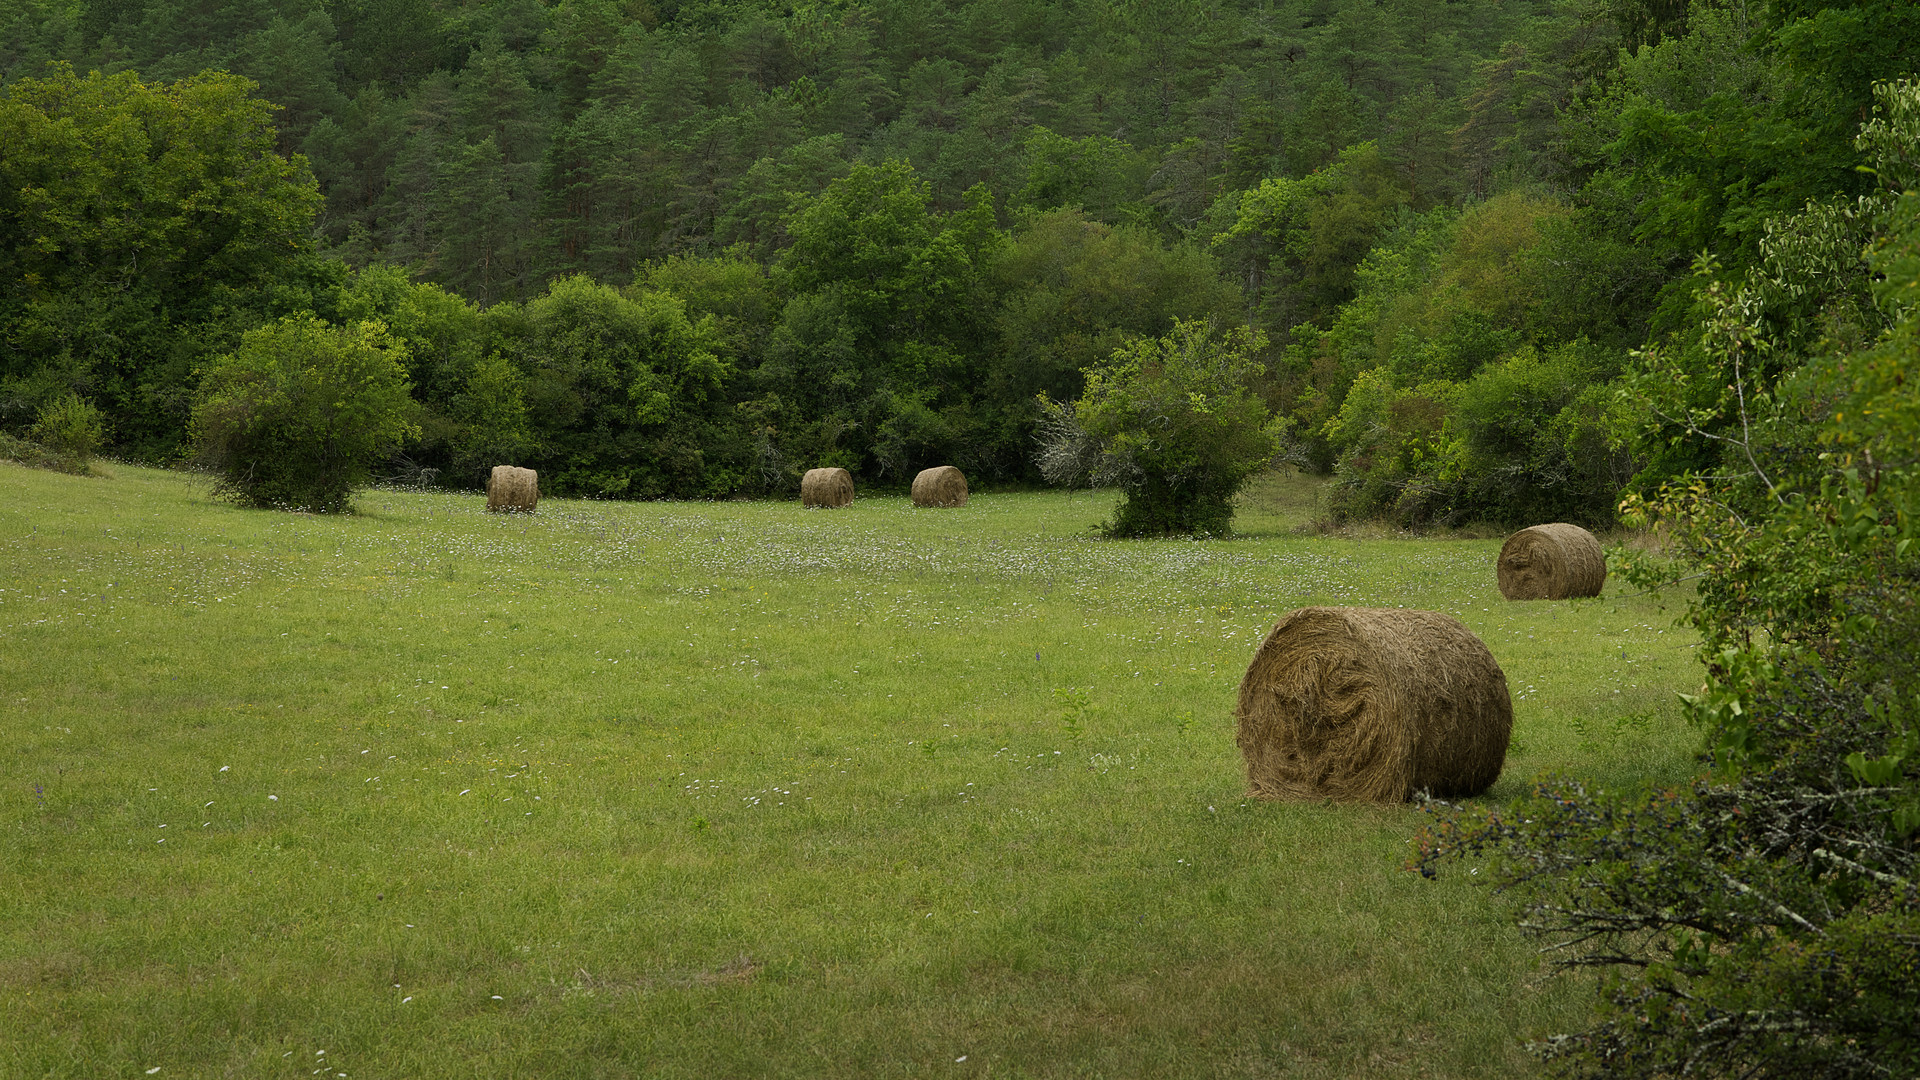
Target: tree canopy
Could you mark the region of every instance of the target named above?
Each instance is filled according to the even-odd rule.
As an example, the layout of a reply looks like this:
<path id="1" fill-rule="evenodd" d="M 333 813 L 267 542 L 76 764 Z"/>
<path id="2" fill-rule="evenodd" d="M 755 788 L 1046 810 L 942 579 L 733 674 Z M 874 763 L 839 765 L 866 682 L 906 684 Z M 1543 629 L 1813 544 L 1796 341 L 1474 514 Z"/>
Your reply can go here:
<path id="1" fill-rule="evenodd" d="M 1712 409 L 1713 361 L 1699 346 L 1701 272 L 1735 290 L 1771 258 L 1769 223 L 1814 202 L 1871 190 L 1852 138 L 1875 84 L 1920 63 L 1920 17 L 1905 5 L 1687 2 L 1426 4 L 1403 0 L 1084 4 L 1076 0 L 868 0 L 825 7 L 759 3 L 337 4 L 11 1 L 0 15 L 0 351 L 0 429 L 24 435 L 46 404 L 74 392 L 102 411 L 113 452 L 166 461 L 182 454 L 198 366 L 233 349 L 244 331 L 305 311 L 340 325 L 377 317 L 405 342 L 421 432 L 382 466 L 390 474 L 467 484 L 502 455 L 548 470 L 554 493 L 693 496 L 788 489 L 809 466 L 839 464 L 885 486 L 934 461 L 959 464 L 984 483 L 1037 483 L 1038 395 L 1074 400 L 1087 370 L 1189 318 L 1263 335 L 1256 393 L 1286 424 L 1285 457 L 1336 475 L 1335 515 L 1446 523 L 1553 516 L 1606 524 L 1620 496 L 1716 461 L 1713 424 L 1647 433 L 1619 404 L 1649 348 L 1688 373 L 1686 410 Z M 567 359 L 588 341 L 619 353 L 617 376 Z M 627 346 L 627 319 L 652 320 L 648 346 Z"/>
<path id="2" fill-rule="evenodd" d="M 104 409 L 119 440 L 155 451 L 176 445 L 184 426 L 194 356 L 202 339 L 222 336 L 269 311 L 308 304 L 308 282 L 323 272 L 312 264 L 318 191 L 302 160 L 277 153 L 273 109 L 246 79 L 213 71 L 171 82 L 151 85 L 129 72 L 81 76 L 59 64 L 45 77 L 14 80 L 0 99 L 0 382 L 0 409 L 14 418 L 63 393 L 80 392 Z"/>

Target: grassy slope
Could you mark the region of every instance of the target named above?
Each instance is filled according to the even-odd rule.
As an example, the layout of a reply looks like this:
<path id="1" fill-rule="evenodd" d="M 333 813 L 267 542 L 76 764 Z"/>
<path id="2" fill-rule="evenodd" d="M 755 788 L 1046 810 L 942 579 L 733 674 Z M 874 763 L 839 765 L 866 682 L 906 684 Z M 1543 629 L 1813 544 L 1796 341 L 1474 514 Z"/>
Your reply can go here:
<path id="1" fill-rule="evenodd" d="M 235 510 L 177 475 L 118 466 L 110 480 L 0 467 L 0 734 L 8 751 L 1 795 L 0 1076 L 173 1076 L 665 1076 L 1507 1076 L 1529 1071 L 1518 1040 L 1579 1019 L 1586 990 L 1539 976 L 1536 959 L 1469 876 L 1429 883 L 1403 870 L 1415 810 L 1246 803 L 1229 714 L 1240 670 L 1274 616 L 1304 604 L 1404 605 L 1454 612 L 1488 642 L 1516 690 L 1516 747 L 1494 799 L 1555 768 L 1622 783 L 1683 777 L 1691 741 L 1665 702 L 1697 679 L 1690 651 L 1647 599 L 1507 605 L 1491 584 L 1496 541 L 1341 540 L 1293 535 L 1307 489 L 1277 481 L 1254 493 L 1236 541 L 1109 543 L 1089 539 L 1103 495 L 989 494 L 958 511 L 914 511 L 901 499 L 865 499 L 838 513 L 771 504 L 545 504 L 534 518 L 487 517 L 478 497 L 370 492 L 351 518 Z"/>

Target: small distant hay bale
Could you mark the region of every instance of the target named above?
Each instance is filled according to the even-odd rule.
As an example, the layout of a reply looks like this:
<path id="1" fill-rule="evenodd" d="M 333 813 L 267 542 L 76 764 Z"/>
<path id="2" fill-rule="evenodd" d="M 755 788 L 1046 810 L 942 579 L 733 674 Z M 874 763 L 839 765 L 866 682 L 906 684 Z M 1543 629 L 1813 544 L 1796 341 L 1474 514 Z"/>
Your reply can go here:
<path id="1" fill-rule="evenodd" d="M 848 506 L 854 499 L 854 484 L 850 474 L 845 468 L 816 468 L 808 471 L 803 477 L 801 487 L 802 502 L 804 507 L 838 508 Z"/>
<path id="2" fill-rule="evenodd" d="M 1597 539 L 1587 530 L 1571 524 L 1557 523 L 1529 527 L 1513 534 L 1505 541 L 1496 565 L 1499 590 L 1507 600 L 1561 599 L 1599 596 L 1607 577 L 1604 553 Z"/>
<path id="3" fill-rule="evenodd" d="M 492 468 L 487 485 L 487 511 L 492 512 L 534 512 L 539 496 L 536 470 L 501 465 Z"/>
<path id="4" fill-rule="evenodd" d="M 1237 739 L 1255 797 L 1401 804 L 1419 790 L 1441 798 L 1478 795 L 1490 787 L 1502 769 L 1512 727 L 1511 701 L 1504 674 L 1484 644 L 1455 619 L 1441 613 L 1411 610 L 1314 607 L 1297 610 L 1279 621 L 1256 653 L 1239 688 Z"/>
<path id="5" fill-rule="evenodd" d="M 914 479 L 911 490 L 913 506 L 927 508 L 947 508 L 964 506 L 968 498 L 968 484 L 961 470 L 952 466 L 939 466 L 920 471 Z"/>

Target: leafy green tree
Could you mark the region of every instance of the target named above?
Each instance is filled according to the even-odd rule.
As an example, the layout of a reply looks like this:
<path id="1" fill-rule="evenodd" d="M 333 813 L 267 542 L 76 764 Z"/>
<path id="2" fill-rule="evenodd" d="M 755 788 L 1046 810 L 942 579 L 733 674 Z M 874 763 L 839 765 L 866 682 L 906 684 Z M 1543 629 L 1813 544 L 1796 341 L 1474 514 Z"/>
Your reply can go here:
<path id="1" fill-rule="evenodd" d="M 419 407 L 414 418 L 419 430 L 393 462 L 395 474 L 425 482 L 437 474 L 442 481 L 469 485 L 482 480 L 481 466 L 460 450 L 474 439 L 470 421 L 460 418 L 476 368 L 495 346 L 495 323 L 475 304 L 433 283 L 414 281 L 404 268 L 374 263 L 352 274 L 326 305 L 326 315 L 343 325 L 374 320 L 386 326 L 390 336 L 407 347 L 404 354 L 410 388 Z"/>
<path id="2" fill-rule="evenodd" d="M 437 284 L 413 280 L 406 268 L 375 263 L 354 272 L 332 300 L 332 314 L 341 322 L 378 321 L 386 326 L 390 335 L 407 346 L 405 360 L 414 394 L 424 404 L 441 408 L 459 391 L 482 356 L 492 348 L 492 333 L 484 311 L 475 303 Z"/>
<path id="3" fill-rule="evenodd" d="M 1895 203 L 1888 194 L 1810 204 L 1802 213 L 1766 223 L 1761 243 L 1762 261 L 1736 284 L 1723 279 L 1724 268 L 1707 257 L 1696 266 L 1696 307 L 1700 328 L 1655 343 L 1637 355 L 1627 377 L 1646 414 L 1638 442 L 1650 461 L 1634 484 L 1640 495 L 1686 473 L 1730 464 L 1736 475 L 1768 475 L 1763 459 L 1788 461 L 1812 453 L 1796 423 L 1775 412 L 1756 425 L 1755 405 L 1774 401 L 1778 389 L 1830 335 L 1836 342 L 1857 341 L 1887 328 L 1887 315 L 1873 295 L 1863 255 Z M 1750 486 L 1739 490 L 1743 506 L 1766 505 L 1764 489 Z"/>
<path id="4" fill-rule="evenodd" d="M 1514 40 L 1503 45 L 1498 56 L 1477 64 L 1468 93 L 1460 101 L 1465 120 L 1453 133 L 1453 149 L 1466 190 L 1479 197 L 1495 196 L 1503 186 L 1557 177 L 1565 163 L 1552 160 L 1561 135 L 1559 113 L 1569 101 L 1574 75 L 1556 49 Z"/>
<path id="5" fill-rule="evenodd" d="M 1205 65 L 1194 62 L 1220 32 L 1218 25 L 1208 25 L 1205 8 L 1180 0 L 1138 0 L 1113 7 L 1117 32 L 1128 45 L 1126 69 L 1118 73 L 1135 123 L 1148 130 L 1170 126 L 1180 105 L 1191 96 Z"/>
<path id="6" fill-rule="evenodd" d="M 785 226 L 793 241 L 776 268 L 790 296 L 755 379 L 756 388 L 779 399 L 783 428 L 795 449 L 794 468 L 803 461 L 839 463 L 871 476 L 907 477 L 936 456 L 991 473 L 1007 466 L 969 453 L 990 442 L 970 437 L 978 421 L 974 405 L 981 355 L 991 340 L 989 270 L 1005 239 L 997 228 L 986 190 L 970 191 L 964 208 L 944 216 L 931 209 L 931 186 L 903 161 L 890 161 L 880 166 L 856 166 L 819 196 L 796 205 Z"/>
<path id="7" fill-rule="evenodd" d="M 325 200 L 316 228 L 339 256 L 357 267 L 382 260 L 380 249 L 388 239 L 396 218 L 380 213 L 394 189 L 405 189 L 406 172 L 396 162 L 409 137 L 431 141 L 435 134 L 431 129 L 411 129 L 401 104 L 377 84 L 363 89 L 335 113 L 320 116 L 299 144 L 318 181 Z"/>
<path id="8" fill-rule="evenodd" d="M 688 319 L 697 324 L 710 318 L 715 349 L 729 364 L 744 370 L 761 359 L 779 312 L 779 298 L 764 266 L 748 257 L 743 245 L 709 256 L 676 256 L 645 265 L 635 276 L 634 287 L 670 294 L 684 304 Z"/>
<path id="9" fill-rule="evenodd" d="M 327 7 L 337 24 L 346 77 L 355 85 L 383 84 L 399 90 L 411 87 L 432 70 L 452 66 L 463 46 L 438 17 L 430 0 L 343 0 Z"/>
<path id="10" fill-rule="evenodd" d="M 858 346 L 875 355 L 900 357 L 903 343 L 919 341 L 957 344 L 974 329 L 966 307 L 988 255 L 1001 243 L 986 191 L 974 191 L 965 210 L 946 217 L 930 211 L 931 187 L 903 160 L 876 166 L 858 166 L 819 196 L 797 207 L 786 226 L 793 242 L 780 261 L 788 286 L 794 293 L 830 292 L 841 306 Z"/>
<path id="11" fill-rule="evenodd" d="M 1038 125 L 1026 133 L 1024 179 L 1008 196 L 1008 209 L 1013 212 L 1076 209 L 1095 220 L 1117 225 L 1138 207 L 1129 207 L 1147 180 L 1148 164 L 1129 144 L 1109 136 L 1064 137 Z"/>
<path id="12" fill-rule="evenodd" d="M 255 95 L 254 83 L 223 73 L 206 73 L 169 84 L 147 84 L 131 73 L 80 76 L 61 65 L 42 78 L 17 79 L 0 99 L 0 291 L 0 397 L 24 398 L 28 416 L 36 401 L 78 390 L 99 406 L 124 447 L 137 455 L 165 456 L 184 435 L 194 359 L 269 312 L 306 307 L 324 274 L 313 262 L 311 230 L 319 195 L 302 159 L 277 155 L 271 105 Z"/>
<path id="13" fill-rule="evenodd" d="M 783 221 L 796 198 L 818 195 L 834 180 L 846 174 L 850 166 L 846 139 L 837 133 L 806 140 L 755 162 L 728 193 L 725 209 L 716 225 L 715 240 L 723 244 L 744 243 L 764 258 L 770 258 L 790 244 Z"/>
<path id="14" fill-rule="evenodd" d="M 449 413 L 456 426 L 449 440 L 454 481 L 479 486 L 495 465 L 519 463 L 533 458 L 538 448 L 530 426 L 524 391 L 525 381 L 517 369 L 499 353 L 493 353 L 474 366 L 462 390 L 450 403 Z"/>
<path id="15" fill-rule="evenodd" d="M 1608 384 L 1613 358 L 1582 340 L 1543 351 L 1528 347 L 1499 362 L 1487 365 L 1460 386 L 1448 424 L 1462 451 L 1450 469 L 1432 470 L 1436 478 L 1453 483 L 1447 502 L 1433 507 L 1450 520 L 1480 519 L 1512 524 L 1557 520 L 1604 527 L 1615 523 L 1617 497 L 1636 472 L 1637 460 L 1631 449 L 1631 423 L 1623 419 L 1618 386 Z"/>
<path id="16" fill-rule="evenodd" d="M 1448 426 L 1459 396 L 1459 387 L 1445 379 L 1398 388 L 1387 369 L 1375 368 L 1354 379 L 1337 413 L 1322 426 L 1330 444 L 1340 449 L 1329 507 L 1337 521 L 1390 515 L 1404 524 L 1414 524 L 1447 514 L 1465 450 Z"/>
<path id="17" fill-rule="evenodd" d="M 434 193 L 434 229 L 442 244 L 432 255 L 437 277 L 485 305 L 504 299 L 517 299 L 532 280 L 531 211 L 538 197 L 530 167 L 507 159 L 491 135 L 465 148 L 443 168 Z"/>
<path id="18" fill-rule="evenodd" d="M 1655 43 L 1624 57 L 1604 92 L 1578 105 L 1567 129 L 1576 154 L 1588 159 L 1594 171 L 1586 185 L 1593 195 L 1631 207 L 1633 239 L 1654 252 L 1666 271 L 1658 329 L 1681 332 L 1695 323 L 1688 269 L 1703 251 L 1736 274 L 1760 262 L 1764 223 L 1836 194 L 1861 195 L 1871 186 L 1850 137 L 1871 104 L 1873 80 L 1905 77 L 1920 60 L 1920 9 L 1913 5 L 1858 0 L 1843 3 L 1693 4 Z"/>
<path id="19" fill-rule="evenodd" d="M 714 351 L 713 321 L 690 322 L 681 301 L 667 293 L 643 289 L 626 292 L 577 276 L 562 279 L 520 309 L 495 309 L 502 351 L 518 370 L 528 429 L 538 448 L 531 461 L 554 492 L 636 497 L 706 497 L 731 491 L 739 482 L 738 461 L 747 451 L 730 429 L 722 394 L 731 370 Z M 493 380 L 489 408 L 502 417 L 512 412 L 510 379 L 475 371 Z M 478 388 L 468 380 L 469 407 Z"/>
<path id="20" fill-rule="evenodd" d="M 312 316 L 287 318 L 244 334 L 236 351 L 214 358 L 204 369 L 193 415 L 193 430 L 201 461 L 219 475 L 221 492 L 251 506 L 329 512 L 348 510 L 352 492 L 370 481 L 371 469 L 416 432 L 405 372 L 406 349 L 374 321 L 338 328 Z"/>
<path id="21" fill-rule="evenodd" d="M 1910 375 L 1920 324 L 1920 82 L 1881 87 L 1877 111 L 1860 139 L 1879 179 L 1902 193 L 1880 202 L 1865 266 L 1835 261 L 1820 239 L 1838 206 L 1813 206 L 1768 231 L 1817 241 L 1773 254 L 1770 276 L 1805 284 L 1835 270 L 1871 292 L 1871 310 L 1831 303 L 1808 315 L 1814 326 L 1777 325 L 1757 299 L 1767 286 L 1704 290 L 1706 352 L 1738 357 L 1798 343 L 1804 363 L 1771 384 L 1738 377 L 1740 425 L 1722 435 L 1730 453 L 1714 472 L 1679 477 L 1633 511 L 1659 514 L 1677 558 L 1672 563 L 1629 562 L 1628 577 L 1644 587 L 1699 580 L 1685 620 L 1700 634 L 1706 686 L 1682 701 L 1704 736 L 1713 771 L 1677 791 L 1605 791 L 1569 779 L 1543 783 L 1534 795 L 1493 813 L 1449 816 L 1427 837 L 1416 863 L 1427 872 L 1465 856 L 1487 867 L 1496 886 L 1517 895 L 1522 924 L 1570 968 L 1609 970 L 1597 1023 L 1538 1045 L 1559 1074 L 1578 1077 L 1805 1077 L 1827 1080 L 1912 1075 L 1920 1070 L 1920 1037 L 1911 1021 L 1920 986 L 1920 672 L 1912 644 L 1920 632 L 1920 396 Z"/>
<path id="22" fill-rule="evenodd" d="M 995 316 L 997 342 L 986 365 L 980 392 L 996 413 L 992 437 L 1008 460 L 1025 459 L 1036 417 L 1030 406 L 1038 394 L 1062 401 L 1078 398 L 1082 391 L 1082 371 L 1100 363 L 1132 338 L 1161 336 L 1179 319 L 1232 321 L 1239 312 L 1239 291 L 1221 275 L 1217 260 L 1205 249 L 1189 242 L 1166 246 L 1155 232 L 1132 226 L 1111 227 L 1088 219 L 1076 211 L 1064 210 L 1027 216 L 991 267 L 990 290 L 1000 298 Z"/>
<path id="23" fill-rule="evenodd" d="M 339 59 L 335 25 L 324 11 L 314 10 L 297 21 L 275 16 L 266 26 L 243 40 L 237 69 L 258 83 L 260 96 L 272 101 L 282 109 L 279 125 L 281 150 L 286 153 L 299 145 L 322 118 L 343 113 L 349 104 L 338 87 L 334 71 Z"/>
<path id="24" fill-rule="evenodd" d="M 705 491 L 722 476 L 789 477 L 801 462 L 848 464 L 871 483 L 938 458 L 988 478 L 1030 478 L 1034 392 L 1077 394 L 1079 367 L 1108 355 L 1119 333 L 1161 335 L 1172 317 L 1222 316 L 1224 289 L 1180 240 L 1207 244 L 1243 292 L 1241 311 L 1296 358 L 1265 376 L 1261 392 L 1294 417 L 1316 462 L 1333 460 L 1319 434 L 1362 364 L 1334 317 L 1364 287 L 1357 268 L 1419 209 L 1453 206 L 1458 165 L 1484 200 L 1545 178 L 1566 201 L 1538 230 L 1554 251 L 1511 279 L 1551 297 L 1519 337 L 1495 305 L 1440 302 L 1376 354 L 1421 362 L 1394 370 L 1399 389 L 1460 379 L 1529 341 L 1544 351 L 1584 335 L 1619 351 L 1645 344 L 1645 296 L 1683 273 L 1692 254 L 1666 211 L 1703 190 L 1730 207 L 1754 202 L 1719 164 L 1753 159 L 1728 147 L 1800 132 L 1807 162 L 1846 153 L 1842 120 L 1864 100 L 1862 74 L 1909 57 L 1904 9 L 1779 3 L 1745 21 L 1756 36 L 1716 34 L 1682 2 L 1412 5 L 1361 0 L 1283 0 L 1266 6 L 1141 0 L 1077 9 L 1048 0 L 902 0 L 772 6 L 740 0 L 511 0 L 208 4 L 193 0 L 0 0 L 0 87 L 28 87 L 47 56 L 167 78 L 218 67 L 251 76 L 281 109 L 269 145 L 305 153 L 325 199 L 297 229 L 248 228 L 271 268 L 200 304 L 134 304 L 166 249 L 143 240 L 138 270 L 102 272 L 98 288 L 0 289 L 0 311 L 19 296 L 0 354 L 0 428 L 23 432 L 43 402 L 77 391 L 108 412 L 120 450 L 164 457 L 184 431 L 196 359 L 231 348 L 241 330 L 306 307 L 335 322 L 380 317 L 409 347 L 421 434 L 393 465 L 454 474 L 475 367 L 496 349 L 519 374 L 533 442 L 549 436 L 525 301 L 575 273 L 612 285 L 741 244 L 758 265 L 765 318 L 731 315 L 692 296 L 726 275 L 654 289 L 683 297 L 690 326 L 711 312 L 728 378 L 675 425 L 672 482 L 633 472 L 627 491 Z M 394 265 L 475 308 L 430 307 L 426 295 L 375 309 L 335 289 L 344 271 L 315 257 L 314 241 L 357 270 Z M 1767 74 L 1724 118 L 1767 114 L 1750 132 L 1687 117 L 1737 72 Z M 1001 262 L 1007 223 L 1037 246 L 1060 239 L 1062 263 L 1031 275 Z M 1077 242 L 1043 219 L 1070 208 L 1115 231 Z M 620 439 L 664 438 L 636 420 Z M 1615 71 L 1619 45 L 1650 47 Z M 224 212 L 182 219 L 211 227 L 236 218 Z M 626 446 L 604 460 L 636 461 L 650 452 Z M 408 329 L 412 308 L 436 328 Z"/>
<path id="25" fill-rule="evenodd" d="M 1568 212 L 1560 202 L 1517 191 L 1504 193 L 1457 214 L 1441 211 L 1408 220 L 1365 257 L 1355 271 L 1355 297 L 1332 318 L 1331 344 L 1354 372 L 1384 364 L 1402 385 L 1438 379 L 1461 381 L 1481 367 L 1527 342 L 1542 342 L 1538 328 L 1553 299 L 1541 291 L 1546 268 L 1541 248 L 1544 232 Z"/>
<path id="26" fill-rule="evenodd" d="M 1555 309 L 1542 283 L 1554 280 L 1546 236 L 1570 211 L 1557 201 L 1513 190 L 1458 212 L 1443 208 L 1403 217 L 1355 269 L 1355 297 L 1340 307 L 1325 334 L 1306 327 L 1280 367 L 1274 397 L 1302 427 L 1302 457 L 1341 463 L 1336 513 L 1343 517 L 1391 512 L 1406 522 L 1484 516 L 1507 521 L 1537 512 L 1539 500 L 1528 495 L 1528 507 L 1502 505 L 1494 492 L 1549 492 L 1569 479 L 1562 452 L 1529 441 L 1524 452 L 1509 440 L 1500 448 L 1464 435 L 1477 430 L 1460 411 L 1483 399 L 1488 368 L 1524 355 L 1517 367 L 1572 391 L 1531 395 L 1525 422 L 1541 439 L 1582 386 L 1615 375 L 1625 352 L 1586 344 L 1578 320 L 1561 316 L 1549 333 L 1546 313 Z M 1582 496 L 1580 520 L 1603 520 L 1615 500 L 1616 489 Z M 1586 447 L 1589 431 L 1574 439 Z"/>
<path id="27" fill-rule="evenodd" d="M 1106 363 L 1087 371 L 1084 396 L 1072 404 L 1042 399 L 1048 418 L 1043 428 L 1040 467 L 1049 481 L 1060 485 L 1087 480 L 1118 485 L 1125 498 L 1106 527 L 1108 534 L 1125 537 L 1174 534 L 1225 535 L 1232 525 L 1232 500 L 1248 479 L 1273 461 L 1284 422 L 1273 417 L 1252 384 L 1265 370 L 1256 357 L 1265 344 L 1258 334 L 1237 326 L 1223 333 L 1200 321 L 1180 321 L 1162 338 L 1138 340 L 1116 351 Z"/>
<path id="28" fill-rule="evenodd" d="M 1259 312 L 1261 326 L 1287 332 L 1303 324 L 1323 325 L 1354 293 L 1356 268 L 1387 230 L 1407 198 L 1393 166 L 1371 142 L 1343 150 L 1338 160 L 1300 179 L 1272 178 L 1216 207 L 1217 226 L 1207 231 L 1227 262 L 1245 273 L 1250 306 Z"/>
<path id="29" fill-rule="evenodd" d="M 1095 219 L 1185 229 L 1221 194 L 1323 167 L 1357 141 L 1376 137 L 1423 204 L 1444 167 L 1435 138 L 1480 61 L 1514 39 L 1551 61 L 1562 22 L 1536 4 L 1448 5 L 1419 9 L 1364 0 L 1292 0 L 1270 7 L 1149 0 L 1070 10 L 1048 0 L 897 0 L 842 6 L 670 2 L 477 0 L 469 3 L 267 0 L 243 4 L 172 0 L 12 0 L 0 6 L 0 86 L 37 72 L 46 57 L 166 79 L 219 68 L 254 78 L 282 111 L 278 145 L 306 153 L 325 196 L 319 234 L 354 265 L 396 261 L 477 299 L 525 298 L 566 273 L 622 280 L 644 261 L 745 241 L 765 261 L 785 246 L 782 222 L 789 194 L 815 195 L 854 161 L 911 160 L 941 213 L 957 211 L 980 183 L 1020 208 L 1080 207 Z M 1553 110 L 1531 109 L 1529 131 Z"/>
<path id="30" fill-rule="evenodd" d="M 1405 524 L 1483 520 L 1506 524 L 1559 519 L 1601 525 L 1612 522 L 1619 494 L 1646 458 L 1610 380 L 1622 372 L 1630 341 L 1604 306 L 1596 313 L 1566 310 L 1569 287 L 1562 262 L 1591 268 L 1603 249 L 1577 261 L 1569 257 L 1593 248 L 1563 203 L 1524 191 L 1508 191 L 1457 213 L 1443 209 L 1404 219 L 1356 269 L 1356 297 L 1342 306 L 1313 349 L 1289 350 L 1279 396 L 1305 429 L 1305 457 L 1323 454 L 1337 461 L 1332 510 L 1342 519 L 1389 515 Z M 1614 337 L 1595 342 L 1588 328 Z"/>

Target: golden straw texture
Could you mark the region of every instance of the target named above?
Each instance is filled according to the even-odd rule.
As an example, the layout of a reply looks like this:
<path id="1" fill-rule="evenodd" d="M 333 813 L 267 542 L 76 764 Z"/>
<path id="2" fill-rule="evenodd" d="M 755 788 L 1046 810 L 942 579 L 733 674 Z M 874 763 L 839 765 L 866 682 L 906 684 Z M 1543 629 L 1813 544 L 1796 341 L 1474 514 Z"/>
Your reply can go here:
<path id="1" fill-rule="evenodd" d="M 927 508 L 947 508 L 964 506 L 968 498 L 968 487 L 966 479 L 961 470 L 952 466 L 941 466 L 922 470 L 916 475 L 911 490 L 913 506 Z"/>
<path id="2" fill-rule="evenodd" d="M 492 512 L 534 512 L 538 498 L 537 474 L 535 470 L 502 465 L 492 468 L 487 485 L 487 511 Z"/>
<path id="3" fill-rule="evenodd" d="M 1497 561 L 1497 582 L 1502 595 L 1509 600 L 1561 599 L 1599 596 L 1606 579 L 1605 557 L 1598 541 L 1589 531 L 1571 524 L 1555 523 L 1528 527 L 1507 538 Z"/>
<path id="4" fill-rule="evenodd" d="M 1456 620 L 1441 613 L 1399 609 L 1304 608 L 1278 622 L 1253 658 L 1239 689 L 1238 740 L 1254 796 L 1269 798 L 1400 803 L 1422 789 L 1437 797 L 1472 796 L 1485 791 L 1501 772 L 1512 727 L 1511 701 L 1503 672 L 1483 643 Z"/>
<path id="5" fill-rule="evenodd" d="M 854 500 L 854 485 L 850 474 L 845 468 L 817 468 L 808 471 L 803 477 L 801 488 L 802 503 L 804 507 L 838 508 L 848 506 Z"/>

